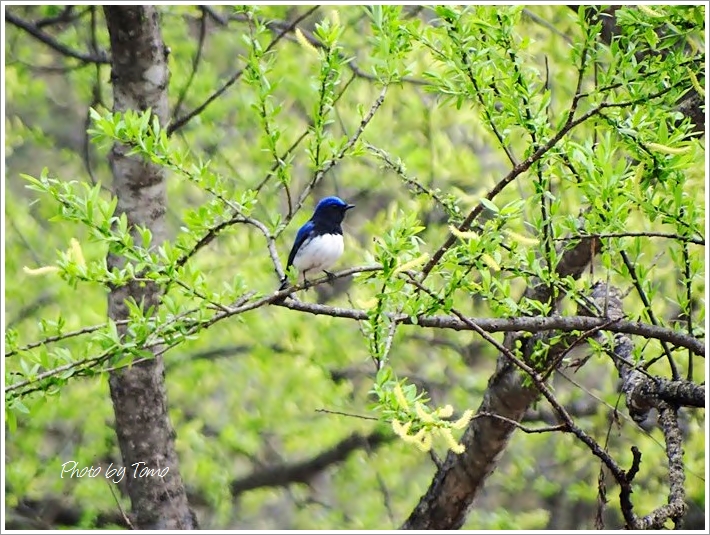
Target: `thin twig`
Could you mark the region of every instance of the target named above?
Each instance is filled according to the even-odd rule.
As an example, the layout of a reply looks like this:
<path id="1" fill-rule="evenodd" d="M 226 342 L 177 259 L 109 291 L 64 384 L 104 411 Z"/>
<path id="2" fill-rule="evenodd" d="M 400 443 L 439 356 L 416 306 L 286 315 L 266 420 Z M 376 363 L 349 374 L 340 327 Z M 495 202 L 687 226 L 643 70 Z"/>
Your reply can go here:
<path id="1" fill-rule="evenodd" d="M 687 310 L 685 310 L 687 325 L 687 332 L 692 335 L 693 331 L 693 325 L 692 316 L 693 310 L 691 269 L 690 260 L 690 256 L 687 241 L 682 244 L 682 258 L 684 275 L 685 297 L 687 305 Z M 693 356 L 691 351 L 688 355 L 687 376 L 687 381 L 693 381 Z M 681 217 L 683 217 L 685 211 L 683 207 L 681 210 Z"/>
<path id="2" fill-rule="evenodd" d="M 131 522 L 129 518 L 123 508 L 113 487 L 113 484 L 106 477 L 106 482 L 109 488 L 113 498 L 120 513 L 127 526 L 132 530 L 136 529 Z"/>
<path id="3" fill-rule="evenodd" d="M 85 334 L 91 333 L 106 327 L 108 325 L 104 323 L 79 329 L 66 333 L 47 337 L 39 341 L 31 343 L 6 353 L 5 358 L 11 357 L 19 353 L 27 351 L 42 346 Z M 127 324 L 129 320 L 120 320 L 115 322 L 116 325 Z"/>
<path id="4" fill-rule="evenodd" d="M 322 409 L 316 409 L 315 412 L 344 416 L 359 419 L 368 420 L 379 421 L 379 418 L 375 417 L 353 414 L 355 413 L 349 413 L 320 408 Z"/>
<path id="5" fill-rule="evenodd" d="M 180 91 L 177 101 L 172 114 L 173 119 L 177 119 L 177 118 L 182 110 L 182 106 L 188 91 L 192 84 L 200 64 L 204 47 L 207 27 L 207 17 L 209 13 L 205 8 L 205 6 L 199 6 L 202 10 L 202 15 L 200 19 L 200 25 L 197 48 L 192 64 L 192 68 L 187 81 Z"/>
<path id="6" fill-rule="evenodd" d="M 488 417 L 498 419 L 506 422 L 516 427 L 525 433 L 531 434 L 551 432 L 570 432 L 569 426 L 565 423 L 553 426 L 541 427 L 537 427 L 535 428 L 526 426 L 515 420 L 496 414 L 488 412 L 480 412 L 475 414 L 472 419 L 475 419 L 483 417 Z"/>
<path id="7" fill-rule="evenodd" d="M 528 9 L 524 8 L 522 11 L 523 14 L 538 24 L 544 27 L 563 39 L 569 44 L 573 44 L 574 40 L 554 25 Z"/>
<path id="8" fill-rule="evenodd" d="M 451 209 L 448 203 L 436 192 L 420 183 L 415 179 L 407 176 L 401 161 L 395 162 L 387 152 L 367 142 L 363 142 L 364 146 L 379 158 L 408 185 L 417 192 L 427 196 L 434 200 L 445 212 L 450 213 Z"/>

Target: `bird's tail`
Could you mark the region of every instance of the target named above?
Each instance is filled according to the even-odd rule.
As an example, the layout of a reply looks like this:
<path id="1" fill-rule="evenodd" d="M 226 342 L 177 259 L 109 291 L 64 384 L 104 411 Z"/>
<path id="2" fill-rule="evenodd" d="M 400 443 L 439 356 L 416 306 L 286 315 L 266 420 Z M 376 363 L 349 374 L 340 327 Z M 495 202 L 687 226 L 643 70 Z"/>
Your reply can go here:
<path id="1" fill-rule="evenodd" d="M 287 288 L 289 284 L 288 277 L 284 276 L 284 277 L 281 281 L 280 288 L 279 286 L 279 291 L 281 291 Z"/>

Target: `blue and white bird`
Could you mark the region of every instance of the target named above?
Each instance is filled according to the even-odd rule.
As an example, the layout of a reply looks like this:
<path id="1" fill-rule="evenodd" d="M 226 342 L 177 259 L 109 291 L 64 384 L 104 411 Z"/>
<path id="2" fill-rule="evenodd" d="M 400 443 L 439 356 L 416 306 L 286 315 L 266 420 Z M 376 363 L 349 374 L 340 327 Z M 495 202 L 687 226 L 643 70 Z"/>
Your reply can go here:
<path id="1" fill-rule="evenodd" d="M 355 207 L 354 205 L 348 204 L 338 197 L 334 196 L 324 197 L 319 201 L 311 218 L 298 231 L 286 265 L 286 274 L 292 265 L 296 267 L 305 281 L 307 272 L 327 271 L 341 256 L 344 250 L 343 232 L 341 225 L 347 211 Z M 285 274 L 280 289 L 282 290 L 288 286 L 288 278 Z"/>

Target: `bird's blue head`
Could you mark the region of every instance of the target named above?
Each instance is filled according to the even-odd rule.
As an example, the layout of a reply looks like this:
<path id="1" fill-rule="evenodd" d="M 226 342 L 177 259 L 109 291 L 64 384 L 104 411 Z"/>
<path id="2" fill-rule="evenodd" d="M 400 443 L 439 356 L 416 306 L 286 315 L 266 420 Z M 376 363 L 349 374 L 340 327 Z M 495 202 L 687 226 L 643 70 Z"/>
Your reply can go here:
<path id="1" fill-rule="evenodd" d="M 328 220 L 337 223 L 342 222 L 346 212 L 354 207 L 354 205 L 348 204 L 338 197 L 334 196 L 329 196 L 320 200 L 316 206 L 313 216 L 313 220 Z"/>

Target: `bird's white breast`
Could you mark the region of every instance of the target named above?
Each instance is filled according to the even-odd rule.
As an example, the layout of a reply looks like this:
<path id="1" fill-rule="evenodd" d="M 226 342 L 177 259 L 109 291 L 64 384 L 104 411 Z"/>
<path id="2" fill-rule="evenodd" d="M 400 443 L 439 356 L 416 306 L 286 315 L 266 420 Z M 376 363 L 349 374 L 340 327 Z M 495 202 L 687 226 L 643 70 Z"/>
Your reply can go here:
<path id="1" fill-rule="evenodd" d="M 317 271 L 326 270 L 332 266 L 340 257 L 343 253 L 344 249 L 343 235 L 339 234 L 325 234 L 316 236 L 304 243 L 299 249 L 293 261 L 293 265 L 301 272 L 308 271 Z"/>

